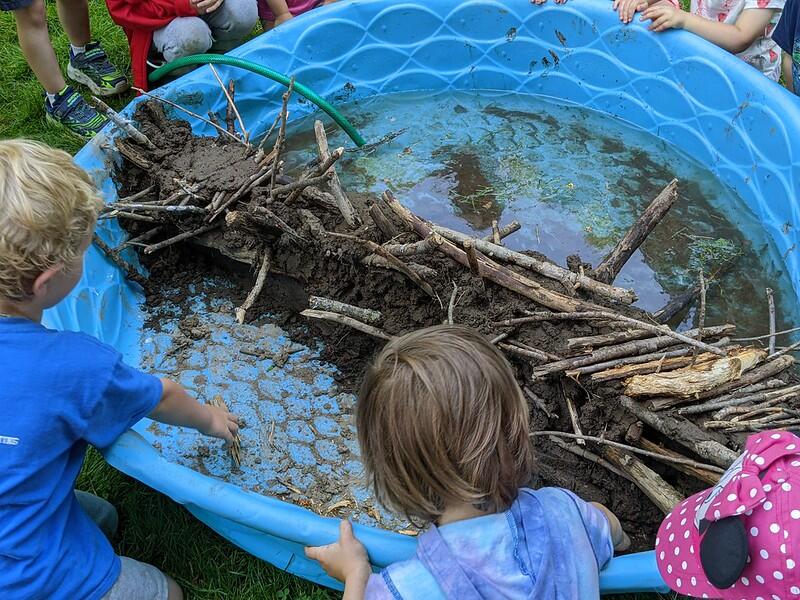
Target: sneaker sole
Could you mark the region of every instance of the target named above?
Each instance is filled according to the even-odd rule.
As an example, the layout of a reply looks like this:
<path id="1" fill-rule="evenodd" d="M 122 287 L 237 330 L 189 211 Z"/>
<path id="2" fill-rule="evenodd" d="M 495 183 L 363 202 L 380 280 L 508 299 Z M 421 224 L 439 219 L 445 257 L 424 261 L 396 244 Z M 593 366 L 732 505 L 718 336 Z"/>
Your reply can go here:
<path id="1" fill-rule="evenodd" d="M 95 83 L 91 78 L 76 68 L 69 64 L 67 68 L 67 74 L 70 79 L 87 87 L 91 90 L 93 94 L 100 96 L 112 96 L 120 94 L 130 89 L 130 84 L 127 80 L 118 84 L 113 88 L 102 88 Z"/>

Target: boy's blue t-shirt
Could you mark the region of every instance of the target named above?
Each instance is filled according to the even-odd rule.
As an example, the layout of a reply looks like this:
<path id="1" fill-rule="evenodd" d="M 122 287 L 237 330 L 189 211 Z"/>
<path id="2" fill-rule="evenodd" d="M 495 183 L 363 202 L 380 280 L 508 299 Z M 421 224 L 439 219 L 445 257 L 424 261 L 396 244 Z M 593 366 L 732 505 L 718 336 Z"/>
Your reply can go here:
<path id="1" fill-rule="evenodd" d="M 792 56 L 793 62 L 793 77 L 795 94 L 800 94 L 800 0 L 787 0 L 780 19 L 772 35 L 773 40 L 788 54 Z"/>
<path id="2" fill-rule="evenodd" d="M 0 318 L 0 523 L 0 598 L 7 600 L 91 600 L 101 598 L 117 580 L 121 564 L 107 539 L 79 506 L 73 489 L 89 443 L 101 449 L 110 445 L 133 424 L 151 412 L 162 398 L 161 380 L 125 365 L 119 353 L 91 337 L 78 333 L 53 331 L 26 319 Z"/>

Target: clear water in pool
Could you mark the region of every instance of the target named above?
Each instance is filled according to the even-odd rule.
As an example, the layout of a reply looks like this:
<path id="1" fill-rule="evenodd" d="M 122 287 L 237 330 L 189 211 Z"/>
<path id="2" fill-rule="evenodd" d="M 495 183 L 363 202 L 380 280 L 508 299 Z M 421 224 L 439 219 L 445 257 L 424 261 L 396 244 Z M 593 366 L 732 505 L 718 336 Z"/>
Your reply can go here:
<path id="1" fill-rule="evenodd" d="M 524 227 L 505 241 L 511 248 L 537 250 L 564 266 L 567 256 L 573 254 L 596 266 L 643 210 L 671 179 L 678 178 L 680 199 L 622 271 L 615 283 L 636 289 L 642 309 L 655 310 L 696 282 L 702 269 L 707 277 L 723 271 L 708 297 L 707 323 L 735 322 L 739 336 L 763 334 L 767 331 L 768 315 L 765 287 L 774 288 L 778 306 L 778 328 L 788 327 L 797 322 L 795 295 L 781 258 L 757 220 L 736 194 L 719 182 L 710 170 L 656 137 L 603 114 L 573 106 L 564 106 L 533 96 L 448 91 L 444 93 L 404 93 L 379 96 L 351 103 L 342 109 L 369 142 L 394 131 L 404 130 L 401 135 L 371 152 L 348 152 L 340 170 L 342 181 L 350 192 L 378 193 L 391 188 L 412 210 L 436 222 L 476 234 L 490 233 L 492 219 L 504 224 L 516 218 Z M 316 153 L 312 130 L 316 114 L 293 123 L 287 136 L 290 146 L 287 168 L 310 161 Z M 325 121 L 331 146 L 353 147 L 346 135 L 330 121 Z M 697 319 L 693 308 L 673 323 L 687 328 Z"/>

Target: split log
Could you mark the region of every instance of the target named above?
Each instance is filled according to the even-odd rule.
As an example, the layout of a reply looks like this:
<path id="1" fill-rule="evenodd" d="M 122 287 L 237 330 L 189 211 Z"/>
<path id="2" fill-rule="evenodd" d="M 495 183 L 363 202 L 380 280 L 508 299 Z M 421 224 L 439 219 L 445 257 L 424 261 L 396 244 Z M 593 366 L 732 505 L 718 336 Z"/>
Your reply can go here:
<path id="1" fill-rule="evenodd" d="M 381 322 L 383 318 L 382 314 L 378 311 L 348 304 L 331 299 L 315 296 L 310 296 L 308 300 L 308 304 L 311 309 L 339 313 L 351 317 L 368 324 L 377 324 Z"/>
<path id="2" fill-rule="evenodd" d="M 672 397 L 656 398 L 648 402 L 648 408 L 656 411 L 691 402 L 696 402 L 729 393 L 743 387 L 751 385 L 772 377 L 790 367 L 795 362 L 793 357 L 785 355 L 757 367 L 744 374 L 739 378 L 722 385 L 716 389 L 697 394 L 695 398 Z"/>
<path id="3" fill-rule="evenodd" d="M 462 246 L 467 242 L 472 243 L 476 249 L 491 258 L 496 258 L 533 271 L 545 277 L 558 281 L 571 290 L 582 288 L 597 295 L 612 301 L 624 304 L 630 304 L 638 299 L 634 291 L 605 284 L 584 275 L 574 273 L 546 260 L 540 260 L 481 239 L 471 237 L 465 234 L 433 224 L 433 229 L 443 237 Z"/>
<path id="4" fill-rule="evenodd" d="M 777 379 L 773 379 L 763 383 L 759 383 L 744 387 L 731 393 L 715 397 L 701 404 L 680 408 L 677 414 L 686 415 L 699 414 L 728 407 L 751 402 L 750 397 L 755 395 L 759 392 L 781 388 L 786 386 L 786 382 Z"/>
<path id="5" fill-rule="evenodd" d="M 682 463 L 668 462 L 669 465 L 676 470 L 691 476 L 709 485 L 716 485 L 720 478 L 720 473 L 695 466 Z M 637 442 L 638 445 L 644 449 L 657 454 L 661 454 L 667 458 L 686 458 L 682 455 L 672 450 L 663 447 L 641 436 Z"/>
<path id="6" fill-rule="evenodd" d="M 643 375 L 635 375 L 626 382 L 625 393 L 628 397 L 655 396 L 674 396 L 684 398 L 693 398 L 706 391 L 719 389 L 722 385 L 740 378 L 742 374 L 764 361 L 767 355 L 763 350 L 751 348 L 731 350 L 729 356 L 713 361 L 707 361 L 664 373 L 654 373 Z"/>
<path id="7" fill-rule="evenodd" d="M 707 432 L 700 429 L 697 425 L 683 418 L 662 414 L 657 414 L 647 409 L 639 403 L 628 397 L 622 395 L 619 400 L 622 406 L 647 425 L 658 431 L 669 439 L 681 445 L 705 459 L 723 468 L 729 467 L 737 458 L 737 453 L 727 447 Z"/>
<path id="8" fill-rule="evenodd" d="M 652 470 L 641 461 L 633 456 L 613 447 L 604 448 L 604 456 L 619 469 L 626 473 L 635 484 L 664 514 L 668 514 L 674 507 L 684 500 L 684 497 Z"/>
<path id="9" fill-rule="evenodd" d="M 405 271 L 400 271 L 395 264 L 390 262 L 384 258 L 375 254 L 371 254 L 364 258 L 361 262 L 364 266 L 371 267 L 389 269 L 403 273 Z M 430 279 L 437 276 L 437 271 L 425 265 L 412 262 L 404 263 L 409 270 L 414 272 L 423 279 Z"/>
<path id="10" fill-rule="evenodd" d="M 564 371 L 571 371 L 598 363 L 602 363 L 623 357 L 655 353 L 663 348 L 676 345 L 678 342 L 671 336 L 660 336 L 641 340 L 637 340 L 616 345 L 603 347 L 586 356 L 570 358 L 544 365 L 535 369 L 533 373 L 534 377 L 540 377 Z M 731 325 L 719 326 L 718 331 L 730 331 Z M 689 330 L 682 335 L 691 336 L 697 334 L 697 330 Z M 649 361 L 655 357 L 648 357 Z M 605 370 L 605 366 L 599 370 Z"/>
<path id="11" fill-rule="evenodd" d="M 514 220 L 506 225 L 498 229 L 497 234 L 502 242 L 502 239 L 515 232 L 521 229 L 521 225 L 518 221 Z M 482 238 L 484 241 L 498 243 L 493 240 L 495 239 L 494 230 L 493 233 Z"/>
<path id="12" fill-rule="evenodd" d="M 128 138 L 118 138 L 120 137 L 114 139 L 114 144 L 117 150 L 123 157 L 136 166 L 145 171 L 150 171 L 153 167 L 153 163 L 141 154 L 138 149 L 128 142 Z"/>
<path id="13" fill-rule="evenodd" d="M 722 420 L 733 414 L 745 414 L 750 411 L 773 406 L 800 396 L 800 385 L 795 385 L 772 391 L 753 394 L 732 400 L 727 401 L 727 406 L 717 406 L 721 409 L 714 413 L 713 420 Z M 742 406 L 746 404 L 752 404 L 752 406 Z"/>
<path id="14" fill-rule="evenodd" d="M 571 298 L 563 294 L 549 290 L 536 282 L 518 274 L 484 257 L 480 260 L 483 277 L 500 286 L 515 292 L 537 303 L 552 309 L 560 311 L 593 310 L 601 307 Z M 400 204 L 390 193 L 386 192 L 385 199 L 390 208 L 414 231 L 423 239 L 433 234 L 433 228 L 427 223 Z M 437 248 L 440 252 L 466 267 L 470 266 L 465 252 L 447 240 L 443 241 Z"/>
<path id="15" fill-rule="evenodd" d="M 359 331 L 377 338 L 389 341 L 393 338 L 381 330 L 377 328 L 342 314 L 325 311 L 307 309 L 300 312 L 300 314 L 308 318 L 324 320 L 350 327 Z"/>
<path id="16" fill-rule="evenodd" d="M 659 195 L 654 199 L 615 247 L 603 260 L 594 272 L 595 279 L 608 284 L 612 283 L 622 268 L 631 256 L 645 240 L 655 227 L 663 218 L 677 200 L 677 180 L 673 179 Z"/>
<path id="17" fill-rule="evenodd" d="M 663 373 L 686 367 L 695 364 L 703 364 L 717 359 L 715 355 L 704 353 L 696 357 L 692 356 L 695 349 L 685 349 L 685 355 L 667 359 L 664 355 L 658 359 L 639 364 L 625 364 L 625 358 L 618 361 L 624 363 L 616 367 L 592 374 L 591 378 L 593 382 L 602 382 L 628 378 L 638 375 L 644 375 L 654 373 Z M 581 374 L 577 372 L 567 372 L 568 376 L 576 376 Z"/>

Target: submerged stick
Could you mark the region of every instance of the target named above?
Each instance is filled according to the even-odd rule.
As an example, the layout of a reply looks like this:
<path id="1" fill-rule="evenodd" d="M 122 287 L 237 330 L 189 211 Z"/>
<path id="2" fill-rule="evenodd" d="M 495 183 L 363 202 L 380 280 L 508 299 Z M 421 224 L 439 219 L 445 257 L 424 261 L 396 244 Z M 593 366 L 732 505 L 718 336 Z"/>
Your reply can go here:
<path id="1" fill-rule="evenodd" d="M 235 309 L 235 316 L 237 321 L 240 325 L 244 323 L 247 311 L 252 307 L 263 289 L 271 264 L 271 253 L 269 249 L 265 249 L 261 265 L 258 272 L 255 283 L 242 305 Z"/>
<path id="2" fill-rule="evenodd" d="M 329 181 L 329 187 L 336 201 L 337 206 L 346 223 L 352 228 L 356 226 L 359 221 L 358 217 L 352 204 L 343 189 L 334 165 L 332 165 L 327 172 L 331 174 Z M 322 121 L 316 120 L 314 124 L 315 137 L 318 145 L 320 161 L 323 162 L 330 158 L 330 154 L 327 136 Z"/>
<path id="3" fill-rule="evenodd" d="M 773 294 L 773 290 L 767 286 L 766 293 L 768 302 L 769 318 L 769 330 L 770 332 L 769 336 L 768 349 L 770 355 L 775 354 L 776 339 L 776 321 L 775 306 Z"/>
<path id="4" fill-rule="evenodd" d="M 327 311 L 323 311 L 310 309 L 302 310 L 300 314 L 308 318 L 324 320 L 347 326 L 377 338 L 389 341 L 393 338 L 380 329 L 357 320 L 342 314 Z"/>
<path id="5" fill-rule="evenodd" d="M 459 244 L 463 247 L 465 243 L 470 242 L 478 250 L 489 257 L 499 259 L 533 271 L 543 276 L 560 282 L 569 289 L 577 289 L 581 288 L 618 303 L 629 304 L 637 299 L 635 292 L 622 288 L 615 287 L 595 280 L 587 276 L 575 273 L 548 261 L 538 259 L 506 248 L 481 239 L 475 238 L 451 229 L 433 224 L 432 229 L 446 239 Z"/>
<path id="6" fill-rule="evenodd" d="M 603 260 L 594 272 L 595 278 L 605 283 L 612 283 L 626 262 L 663 218 L 677 200 L 677 179 L 673 179 L 664 189 L 648 206 L 615 247 Z"/>
<path id="7" fill-rule="evenodd" d="M 363 322 L 370 324 L 377 324 L 381 322 L 383 318 L 382 314 L 378 311 L 348 304 L 331 299 L 315 296 L 310 296 L 308 300 L 309 307 L 312 309 L 338 313 L 355 318 Z"/>

